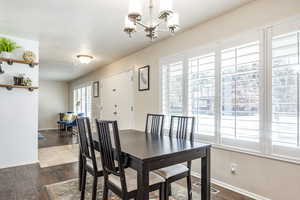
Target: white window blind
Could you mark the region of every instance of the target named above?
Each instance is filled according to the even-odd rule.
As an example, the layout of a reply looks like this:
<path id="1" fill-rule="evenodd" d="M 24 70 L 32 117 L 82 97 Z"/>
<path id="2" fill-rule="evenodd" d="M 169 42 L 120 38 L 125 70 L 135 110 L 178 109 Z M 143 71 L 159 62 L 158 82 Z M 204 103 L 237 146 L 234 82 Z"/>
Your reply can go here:
<path id="1" fill-rule="evenodd" d="M 162 109 L 163 113 L 167 115 L 164 125 L 165 125 L 165 129 L 169 129 L 170 120 L 170 116 L 173 115 L 183 115 L 183 64 L 183 60 L 179 59 L 180 58 L 176 58 L 164 62 L 162 65 L 162 86 L 163 84 L 162 93 Z"/>
<path id="2" fill-rule="evenodd" d="M 87 116 L 90 117 L 92 116 L 92 86 L 90 85 L 86 87 L 86 111 Z"/>
<path id="3" fill-rule="evenodd" d="M 210 53 L 205 55 L 194 57 L 188 59 L 188 65 L 189 69 L 188 74 L 188 116 L 195 116 L 196 120 L 195 128 L 195 132 L 198 134 L 208 135 L 212 136 L 215 135 L 215 53 Z"/>
<path id="4" fill-rule="evenodd" d="M 183 65 L 182 61 L 178 61 L 180 62 L 171 63 L 163 66 L 163 86 L 164 84 L 163 91 L 163 112 L 170 115 L 179 115 L 183 113 L 183 85 L 182 87 L 183 79 Z"/>
<path id="5" fill-rule="evenodd" d="M 248 43 L 244 45 L 228 49 L 221 50 L 221 73 L 222 77 L 221 102 L 221 137 L 248 141 L 259 142 L 259 60 L 260 56 L 259 51 L 259 41 L 256 42 Z"/>
<path id="6" fill-rule="evenodd" d="M 75 109 L 72 109 L 76 112 L 77 105 L 78 99 L 78 91 L 79 90 L 75 89 L 73 91 L 73 108 Z"/>
<path id="7" fill-rule="evenodd" d="M 299 128 L 299 66 L 299 32 L 294 32 L 273 37 L 272 40 L 272 139 L 273 145 L 278 145 L 292 147 L 300 147 Z"/>

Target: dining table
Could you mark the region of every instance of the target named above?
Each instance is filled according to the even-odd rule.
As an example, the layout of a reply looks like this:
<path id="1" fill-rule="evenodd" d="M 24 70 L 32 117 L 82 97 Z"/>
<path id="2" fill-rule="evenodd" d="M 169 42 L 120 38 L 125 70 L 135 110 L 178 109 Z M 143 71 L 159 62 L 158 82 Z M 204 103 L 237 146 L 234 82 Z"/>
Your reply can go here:
<path id="1" fill-rule="evenodd" d="M 179 139 L 172 137 L 157 134 L 147 134 L 144 132 L 136 130 L 121 130 L 119 135 L 120 135 L 121 150 L 126 162 L 126 166 L 131 168 L 137 171 L 138 196 L 137 197 L 138 200 L 149 200 L 149 172 L 162 168 L 190 161 L 197 159 L 201 159 L 201 182 L 201 200 L 210 200 L 211 198 L 210 192 L 211 182 L 210 177 L 211 159 L 210 157 L 211 145 L 192 140 Z M 99 142 L 97 133 L 93 133 L 93 140 L 96 151 L 100 151 Z M 79 155 L 79 179 L 81 184 L 82 159 Z"/>

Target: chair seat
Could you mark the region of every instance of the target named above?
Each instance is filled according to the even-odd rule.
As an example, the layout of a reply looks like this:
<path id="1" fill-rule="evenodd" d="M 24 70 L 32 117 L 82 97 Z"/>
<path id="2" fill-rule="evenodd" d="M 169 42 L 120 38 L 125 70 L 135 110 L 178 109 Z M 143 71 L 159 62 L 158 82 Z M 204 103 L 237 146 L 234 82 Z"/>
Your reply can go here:
<path id="1" fill-rule="evenodd" d="M 159 175 L 165 179 L 168 179 L 169 178 L 185 172 L 188 172 L 189 170 L 189 168 L 184 165 L 180 164 L 176 164 L 178 165 L 175 165 L 159 169 L 160 170 L 155 170 L 154 172 Z"/>
<path id="2" fill-rule="evenodd" d="M 124 168 L 125 173 L 127 188 L 128 192 L 130 192 L 136 190 L 137 190 L 137 172 L 134 170 L 130 168 L 126 168 L 125 170 Z M 149 175 L 149 185 L 153 185 L 155 184 L 164 182 L 164 179 L 154 173 L 150 172 Z M 111 174 L 110 176 L 109 174 L 109 181 L 111 182 L 121 190 L 122 189 L 121 184 L 120 177 L 116 176 Z"/>
<path id="3" fill-rule="evenodd" d="M 100 157 L 96 157 L 96 163 L 98 171 L 102 171 L 102 167 L 101 158 Z M 93 163 L 91 159 L 87 159 L 87 163 L 86 163 L 89 168 L 93 169 Z"/>

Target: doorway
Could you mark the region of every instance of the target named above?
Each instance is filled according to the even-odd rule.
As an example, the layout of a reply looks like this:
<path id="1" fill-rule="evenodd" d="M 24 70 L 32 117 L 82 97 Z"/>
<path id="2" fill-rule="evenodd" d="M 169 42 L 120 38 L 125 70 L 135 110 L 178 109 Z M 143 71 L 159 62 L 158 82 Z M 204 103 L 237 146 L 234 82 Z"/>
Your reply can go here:
<path id="1" fill-rule="evenodd" d="M 130 69 L 130 71 L 125 72 L 106 78 L 101 81 L 101 105 L 100 118 L 104 120 L 118 120 L 118 125 L 120 130 L 133 129 L 133 94 L 134 96 L 133 89 L 133 73 Z"/>

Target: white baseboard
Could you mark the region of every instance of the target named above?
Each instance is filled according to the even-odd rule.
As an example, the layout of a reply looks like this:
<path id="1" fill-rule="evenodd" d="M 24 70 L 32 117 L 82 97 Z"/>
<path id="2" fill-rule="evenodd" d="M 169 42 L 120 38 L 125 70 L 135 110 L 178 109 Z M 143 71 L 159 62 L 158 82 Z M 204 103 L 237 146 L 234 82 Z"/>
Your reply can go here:
<path id="1" fill-rule="evenodd" d="M 58 130 L 58 128 L 40 128 L 42 129 L 38 129 L 38 131 L 42 131 L 53 130 Z"/>
<path id="2" fill-rule="evenodd" d="M 271 199 L 264 197 L 248 191 L 234 186 L 228 184 L 218 180 L 212 178 L 211 181 L 214 184 L 222 187 L 235 192 L 243 195 L 254 199 L 257 200 L 271 200 Z M 201 178 L 201 176 L 200 174 L 196 172 L 192 172 L 192 175 L 198 178 Z"/>
<path id="3" fill-rule="evenodd" d="M 15 164 L 3 166 L 0 166 L 0 169 L 2 169 L 16 167 L 27 165 L 38 164 L 39 163 L 38 159 L 37 161 L 29 162 L 28 163 L 26 162 Z"/>

